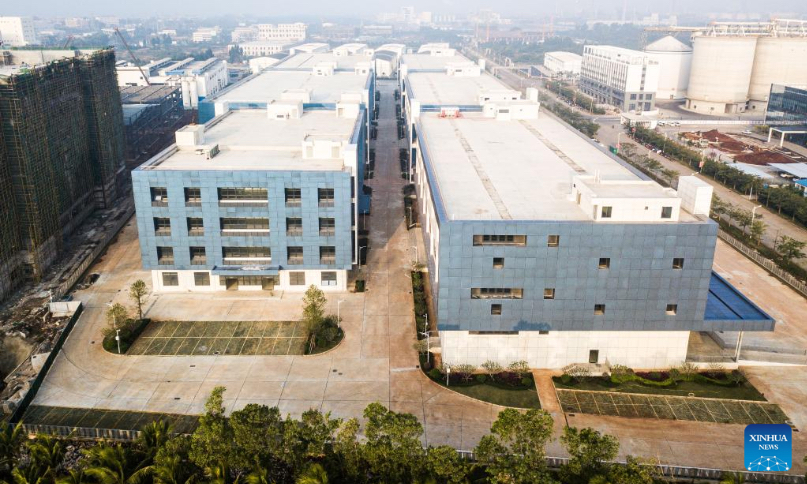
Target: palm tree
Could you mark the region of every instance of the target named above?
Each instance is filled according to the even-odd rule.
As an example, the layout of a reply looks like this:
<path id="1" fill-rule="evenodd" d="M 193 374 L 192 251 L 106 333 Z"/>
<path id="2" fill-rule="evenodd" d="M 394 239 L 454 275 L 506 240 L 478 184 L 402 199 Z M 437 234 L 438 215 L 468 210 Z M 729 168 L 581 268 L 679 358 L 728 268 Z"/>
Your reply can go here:
<path id="1" fill-rule="evenodd" d="M 94 478 L 99 484 L 137 484 L 151 472 L 150 467 L 135 466 L 131 465 L 131 456 L 129 451 L 125 449 L 119 444 L 113 448 L 105 444 L 82 451 L 88 458 L 90 463 L 85 472 L 87 476 Z"/>
<path id="2" fill-rule="evenodd" d="M 26 437 L 20 422 L 15 426 L 7 425 L 3 425 L 0 431 L 0 476 L 6 471 L 10 471 L 15 467 L 22 445 Z"/>
<path id="3" fill-rule="evenodd" d="M 329 484 L 329 479 L 327 473 L 320 463 L 312 463 L 307 469 L 297 480 L 295 484 Z"/>
<path id="4" fill-rule="evenodd" d="M 56 482 L 56 470 L 61 464 L 63 460 L 65 452 L 61 441 L 55 437 L 50 435 L 39 435 L 36 439 L 28 444 L 28 448 L 31 460 L 30 467 L 38 470 L 41 476 L 52 482 Z"/>
<path id="5" fill-rule="evenodd" d="M 12 477 L 15 484 L 45 484 L 50 481 L 50 480 L 46 474 L 39 472 L 39 469 L 34 466 L 30 465 L 24 468 L 16 467 L 12 472 Z M 52 474 L 51 468 L 47 468 L 45 471 L 48 475 Z"/>
<path id="6" fill-rule="evenodd" d="M 745 481 L 745 474 L 738 472 L 727 472 L 723 474 L 720 484 L 743 484 Z"/>
<path id="7" fill-rule="evenodd" d="M 153 479 L 156 484 L 191 484 L 197 479 L 187 462 L 186 463 L 180 455 L 172 455 L 164 458 L 160 464 L 155 464 L 151 466 L 151 474 Z"/>
<path id="8" fill-rule="evenodd" d="M 246 476 L 245 480 L 247 484 L 274 484 L 274 480 L 270 478 L 268 469 L 264 468 L 260 463 L 256 461 L 255 465 L 252 472 Z"/>
<path id="9" fill-rule="evenodd" d="M 242 481 L 240 475 L 233 479 L 231 477 L 231 473 L 229 467 L 225 464 L 221 463 L 205 469 L 205 476 L 208 484 L 238 484 Z"/>
<path id="10" fill-rule="evenodd" d="M 143 427 L 136 441 L 140 450 L 146 455 L 147 464 L 151 464 L 159 449 L 162 448 L 171 437 L 173 430 L 169 422 L 161 420 L 152 422 Z"/>
<path id="11" fill-rule="evenodd" d="M 83 469 L 81 468 L 69 470 L 67 475 L 57 480 L 57 484 L 87 484 L 89 481 Z"/>

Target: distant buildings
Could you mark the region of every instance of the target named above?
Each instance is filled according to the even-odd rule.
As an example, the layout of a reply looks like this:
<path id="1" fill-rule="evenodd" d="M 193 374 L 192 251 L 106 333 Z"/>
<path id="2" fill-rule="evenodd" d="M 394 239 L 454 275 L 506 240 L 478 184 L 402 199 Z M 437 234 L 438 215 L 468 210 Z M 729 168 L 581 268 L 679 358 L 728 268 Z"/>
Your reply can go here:
<path id="1" fill-rule="evenodd" d="M 37 43 L 37 39 L 33 19 L 26 17 L 0 17 L 0 45 L 11 47 L 21 47 Z"/>
<path id="2" fill-rule="evenodd" d="M 646 112 L 654 110 L 660 72 L 659 62 L 646 53 L 612 46 L 597 46 L 589 45 L 584 48 L 579 87 L 584 93 L 593 97 L 597 102 L 609 104 L 623 111 L 636 112 Z"/>
<path id="3" fill-rule="evenodd" d="M 209 42 L 218 37 L 221 33 L 221 27 L 212 27 L 210 28 L 200 28 L 193 32 L 192 37 L 192 41 L 195 43 Z"/>
<path id="4" fill-rule="evenodd" d="M 544 54 L 544 66 L 555 74 L 560 76 L 573 77 L 579 76 L 581 71 L 582 57 L 580 55 L 568 52 L 548 52 Z"/>
<path id="5" fill-rule="evenodd" d="M 769 141 L 774 131 L 779 137 L 782 144 L 786 137 L 790 141 L 807 145 L 807 85 L 801 86 L 788 86 L 773 84 L 771 88 L 765 119 L 765 124 L 772 127 L 769 136 Z"/>
<path id="6" fill-rule="evenodd" d="M 114 204 L 124 186 L 124 130 L 120 97 L 115 78 L 115 57 L 112 49 L 84 52 L 49 50 L 14 50 L 7 58 L 13 65 L 0 66 L 0 124 L 2 135 L 0 146 L 0 292 L 4 296 L 23 278 L 39 279 L 62 251 L 64 241 L 96 207 L 108 207 Z"/>
<path id="7" fill-rule="evenodd" d="M 269 56 L 280 53 L 287 49 L 290 44 L 277 41 L 256 41 L 242 42 L 230 47 L 233 48 L 241 48 L 244 58 Z"/>
<path id="8" fill-rule="evenodd" d="M 197 109 L 199 101 L 214 95 L 223 89 L 229 82 L 226 62 L 214 57 L 203 61 L 197 61 L 192 58 L 187 58 L 180 61 L 174 61 L 169 58 L 160 59 L 139 67 L 125 61 L 119 62 L 117 66 L 118 82 L 119 86 L 144 86 L 152 84 L 164 84 L 181 87 L 183 101 L 185 109 Z"/>
<path id="9" fill-rule="evenodd" d="M 369 209 L 369 198 L 364 192 L 364 172 L 367 159 L 369 115 L 374 106 L 374 81 L 369 55 L 334 56 L 331 52 L 295 55 L 210 99 L 203 101 L 199 113 L 200 125 L 190 125 L 176 133 L 176 144 L 132 173 L 143 267 L 151 271 L 155 291 L 289 290 L 303 291 L 312 284 L 326 290 L 346 290 L 348 273 L 360 257 L 358 217 Z"/>
<path id="10" fill-rule="evenodd" d="M 306 40 L 307 24 L 300 22 L 296 23 L 272 24 L 259 24 L 256 26 L 258 31 L 257 40 L 268 41 L 275 41 L 296 42 Z"/>

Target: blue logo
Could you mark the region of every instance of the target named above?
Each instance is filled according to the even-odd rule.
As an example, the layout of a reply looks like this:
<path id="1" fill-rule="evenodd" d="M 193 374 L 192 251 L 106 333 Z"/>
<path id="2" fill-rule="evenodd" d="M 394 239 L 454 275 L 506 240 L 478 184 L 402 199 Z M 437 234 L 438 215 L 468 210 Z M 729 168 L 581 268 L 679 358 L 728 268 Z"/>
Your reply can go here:
<path id="1" fill-rule="evenodd" d="M 745 431 L 744 448 L 745 466 L 748 471 L 761 472 L 779 472 L 791 470 L 792 464 L 792 430 L 790 426 L 783 424 L 752 424 L 746 426 Z"/>

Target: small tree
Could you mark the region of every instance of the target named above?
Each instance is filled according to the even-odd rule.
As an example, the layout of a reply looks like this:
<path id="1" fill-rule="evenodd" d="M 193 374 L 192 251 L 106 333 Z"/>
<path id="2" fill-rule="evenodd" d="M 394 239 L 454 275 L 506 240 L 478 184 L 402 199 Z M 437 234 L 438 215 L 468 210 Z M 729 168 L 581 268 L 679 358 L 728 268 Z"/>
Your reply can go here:
<path id="1" fill-rule="evenodd" d="M 322 290 L 312 284 L 307 290 L 303 298 L 303 321 L 305 325 L 312 344 L 316 333 L 324 318 L 324 310 L 327 300 Z"/>
<path id="2" fill-rule="evenodd" d="M 462 380 L 468 382 L 472 377 L 474 372 L 478 368 L 471 364 L 459 364 L 451 367 L 453 372 L 457 374 Z"/>
<path id="3" fill-rule="evenodd" d="M 520 379 L 524 377 L 531 372 L 528 362 L 523 360 L 519 360 L 512 363 L 508 366 L 508 371 L 517 375 Z"/>
<path id="4" fill-rule="evenodd" d="M 415 349 L 419 354 L 424 355 L 427 353 L 428 349 L 428 344 L 426 339 L 422 339 L 413 343 L 413 349 Z"/>
<path id="5" fill-rule="evenodd" d="M 141 320 L 143 319 L 143 315 L 142 310 L 143 302 L 148 293 L 147 287 L 144 281 L 140 280 L 136 280 L 136 281 L 132 283 L 129 289 L 129 295 L 130 299 L 134 302 L 138 312 L 138 319 Z"/>
<path id="6" fill-rule="evenodd" d="M 675 170 L 669 169 L 663 169 L 662 171 L 662 175 L 667 181 L 669 185 L 672 185 L 674 179 L 679 176 L 679 172 Z"/>
<path id="7" fill-rule="evenodd" d="M 490 378 L 492 380 L 494 380 L 494 375 L 502 372 L 503 368 L 500 363 L 490 360 L 489 360 L 480 365 L 485 372 Z"/>
<path id="8" fill-rule="evenodd" d="M 764 234 L 766 230 L 766 224 L 759 220 L 754 220 L 750 227 L 750 234 L 752 242 L 757 246 L 759 246 L 761 239 Z"/>
<path id="9" fill-rule="evenodd" d="M 805 242 L 802 242 L 787 236 L 782 236 L 781 242 L 777 245 L 776 250 L 782 257 L 785 261 L 789 262 L 793 259 L 803 258 L 805 254 L 801 251 L 805 246 Z"/>
<path id="10" fill-rule="evenodd" d="M 571 457 L 568 463 L 562 466 L 560 474 L 564 483 L 573 483 L 588 484 L 594 476 L 606 474 L 609 468 L 608 461 L 615 459 L 618 453 L 619 443 L 616 438 L 589 428 L 578 429 L 574 427 L 565 427 L 560 441 Z"/>
<path id="11" fill-rule="evenodd" d="M 115 335 L 117 331 L 125 328 L 127 319 L 129 318 L 128 310 L 120 303 L 115 303 L 107 310 L 106 315 L 107 322 L 109 326 L 105 331 L 105 335 L 108 336 Z"/>

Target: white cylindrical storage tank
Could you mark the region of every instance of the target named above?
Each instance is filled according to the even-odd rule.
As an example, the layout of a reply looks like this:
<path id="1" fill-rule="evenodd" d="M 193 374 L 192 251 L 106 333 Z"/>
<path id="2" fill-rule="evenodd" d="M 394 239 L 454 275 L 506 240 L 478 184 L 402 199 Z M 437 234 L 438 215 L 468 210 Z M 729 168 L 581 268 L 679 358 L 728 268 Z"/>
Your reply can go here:
<path id="1" fill-rule="evenodd" d="M 757 43 L 756 51 L 749 91 L 750 108 L 760 111 L 764 111 L 767 105 L 771 84 L 798 85 L 807 84 L 807 38 L 799 37 L 761 37 Z"/>
<path id="2" fill-rule="evenodd" d="M 699 113 L 719 115 L 744 111 L 748 96 L 757 38 L 753 37 L 724 36 L 716 37 L 702 35 L 693 37 L 693 54 L 687 96 L 686 108 Z"/>
<path id="3" fill-rule="evenodd" d="M 648 45 L 644 51 L 659 63 L 660 69 L 658 87 L 656 94 L 656 101 L 665 100 L 682 99 L 686 97 L 686 92 L 689 81 L 692 59 L 692 48 L 671 36 L 667 36 Z"/>

